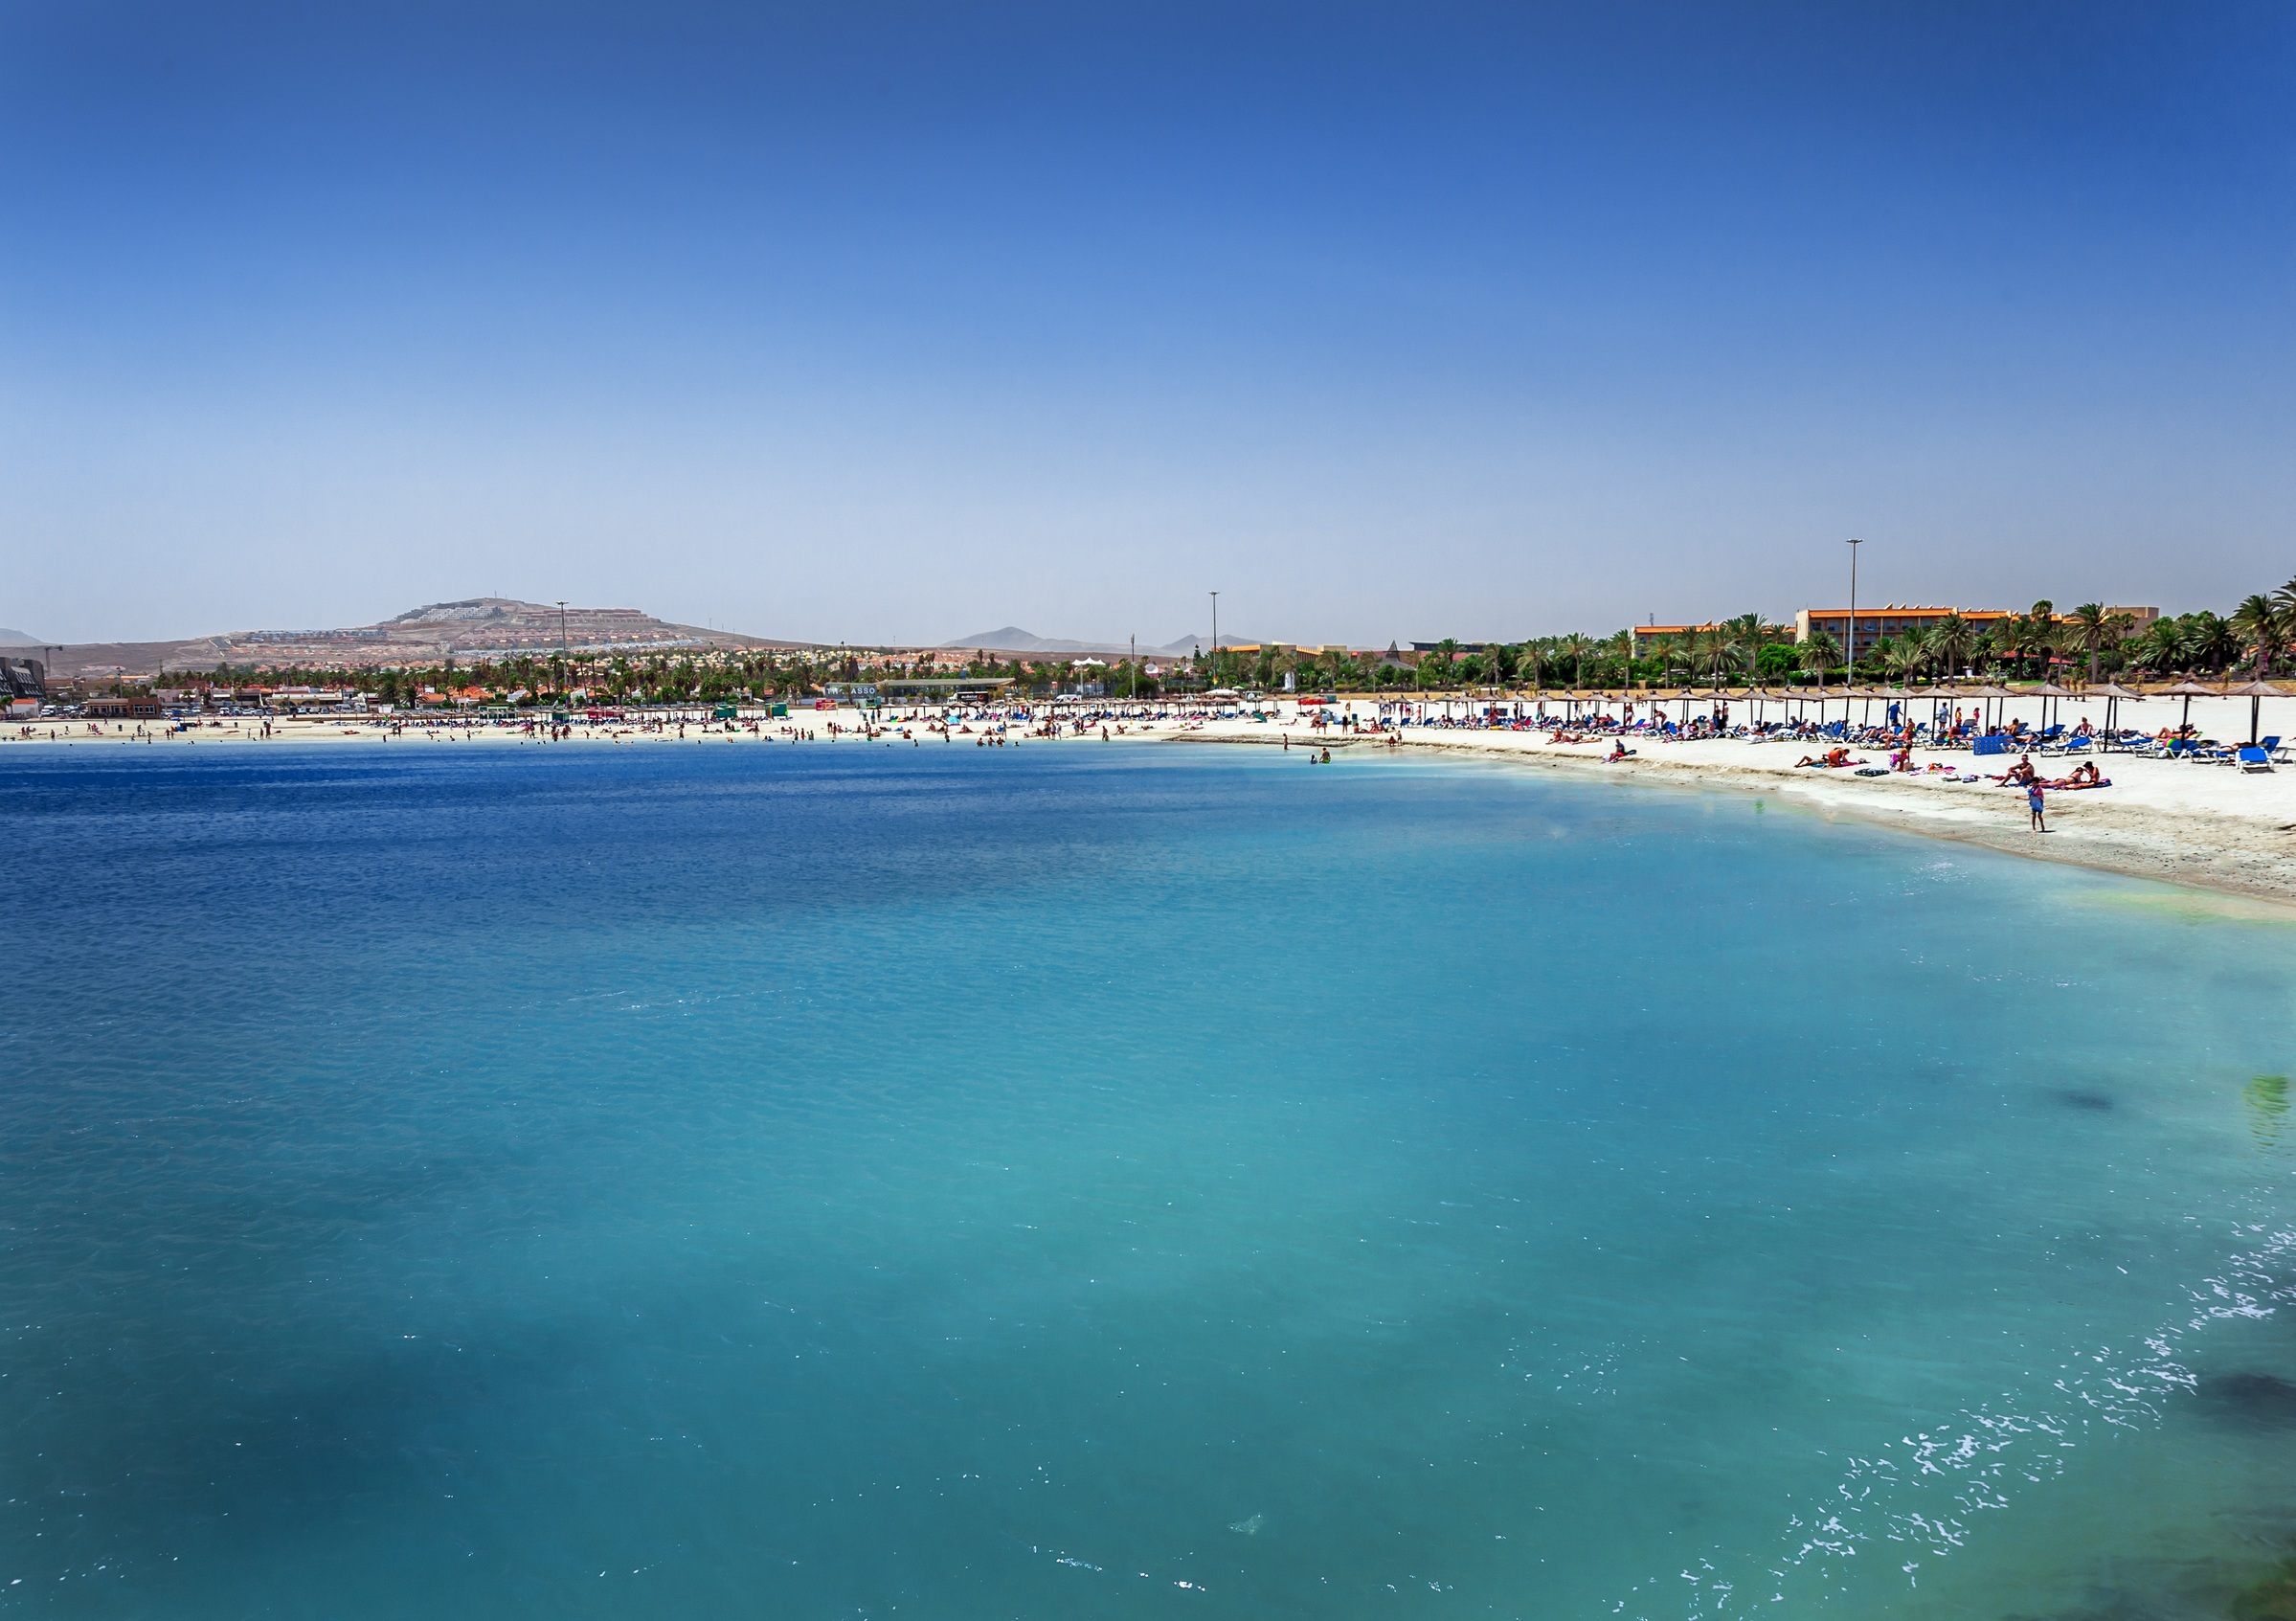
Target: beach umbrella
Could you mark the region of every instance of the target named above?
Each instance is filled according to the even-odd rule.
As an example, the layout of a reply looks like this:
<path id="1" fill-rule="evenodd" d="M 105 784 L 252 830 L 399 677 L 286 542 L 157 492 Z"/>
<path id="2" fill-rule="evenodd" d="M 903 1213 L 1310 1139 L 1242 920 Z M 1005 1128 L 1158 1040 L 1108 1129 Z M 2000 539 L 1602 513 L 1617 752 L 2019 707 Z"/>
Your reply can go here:
<path id="1" fill-rule="evenodd" d="M 1898 704 L 1902 714 L 1914 695 L 1910 689 L 1902 686 L 1890 687 L 1886 686 L 1879 689 L 1878 695 L 1886 702 Z"/>
<path id="2" fill-rule="evenodd" d="M 2106 749 L 2110 750 L 2112 737 L 2117 732 L 2117 704 L 2124 699 L 2142 701 L 2144 694 L 2115 682 L 2108 682 L 2089 689 L 2091 695 L 2102 695 L 2107 700 Z"/>
<path id="3" fill-rule="evenodd" d="M 1993 684 L 1986 684 L 1975 688 L 1972 695 L 1983 701 L 1996 701 L 2008 699 L 2015 695 L 2010 689 Z M 1999 713 L 1995 710 L 1995 719 L 1984 721 L 1987 731 L 1993 730 Z"/>
<path id="4" fill-rule="evenodd" d="M 2190 703 L 2195 696 L 2218 696 L 2222 694 L 2218 688 L 2189 679 L 2165 689 L 2165 695 L 2181 696 L 2184 700 L 2182 715 L 2180 719 L 2180 732 L 2189 726 Z"/>
<path id="5" fill-rule="evenodd" d="M 1933 704 L 1933 733 L 1937 726 L 1941 706 L 1950 706 L 1956 704 L 1963 693 L 1959 687 L 1949 682 L 1945 682 L 1932 685 L 1927 690 Z"/>
<path id="6" fill-rule="evenodd" d="M 2052 682 L 2046 682 L 2027 689 L 2028 695 L 2037 695 L 2044 699 L 2043 727 L 2044 732 L 2050 723 L 2050 701 L 2074 695 L 2070 690 Z M 2060 704 L 2059 709 L 2059 719 L 2061 719 Z"/>
<path id="7" fill-rule="evenodd" d="M 2262 697 L 2285 697 L 2289 695 L 2285 690 L 2267 682 L 2257 680 L 2234 689 L 2227 695 L 2245 695 L 2251 697 L 2252 704 L 2250 747 L 2257 746 L 2261 703 Z"/>

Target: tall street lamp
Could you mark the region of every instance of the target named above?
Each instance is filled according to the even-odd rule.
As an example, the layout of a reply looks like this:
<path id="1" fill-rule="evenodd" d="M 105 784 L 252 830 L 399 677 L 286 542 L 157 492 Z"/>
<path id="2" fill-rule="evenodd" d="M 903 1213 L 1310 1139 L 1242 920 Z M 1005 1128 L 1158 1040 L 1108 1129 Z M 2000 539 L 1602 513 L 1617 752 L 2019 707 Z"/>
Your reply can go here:
<path id="1" fill-rule="evenodd" d="M 1212 676 L 1212 685 L 1215 688 L 1219 684 L 1219 640 L 1217 628 L 1217 603 L 1220 593 L 1216 590 L 1208 593 L 1211 599 L 1212 634 L 1213 644 L 1211 657 Z"/>
<path id="2" fill-rule="evenodd" d="M 1845 688 L 1854 684 L 1856 652 L 1856 590 L 1857 549 L 1862 543 L 1858 538 L 1853 537 L 1846 541 L 1851 550 L 1850 585 L 1847 645 L 1845 653 Z M 1845 732 L 1848 711 L 1845 706 Z"/>

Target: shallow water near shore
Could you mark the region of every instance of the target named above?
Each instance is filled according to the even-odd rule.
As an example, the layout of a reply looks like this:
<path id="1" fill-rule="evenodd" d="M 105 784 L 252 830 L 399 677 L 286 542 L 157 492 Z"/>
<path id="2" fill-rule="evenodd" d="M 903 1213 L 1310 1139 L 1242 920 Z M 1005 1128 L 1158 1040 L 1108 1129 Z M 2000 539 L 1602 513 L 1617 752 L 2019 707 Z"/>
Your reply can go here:
<path id="1" fill-rule="evenodd" d="M 1153 747 L 645 749 L 570 746 L 380 756 L 20 754 L 5 762 L 12 844 L 0 886 L 17 987 L 1 1004 L 0 1609 L 75 1615 L 584 1616 L 2223 1616 L 2296 1536 L 2296 1129 L 2287 1125 L 2296 928 L 2129 881 L 1708 795 L 1456 763 Z"/>

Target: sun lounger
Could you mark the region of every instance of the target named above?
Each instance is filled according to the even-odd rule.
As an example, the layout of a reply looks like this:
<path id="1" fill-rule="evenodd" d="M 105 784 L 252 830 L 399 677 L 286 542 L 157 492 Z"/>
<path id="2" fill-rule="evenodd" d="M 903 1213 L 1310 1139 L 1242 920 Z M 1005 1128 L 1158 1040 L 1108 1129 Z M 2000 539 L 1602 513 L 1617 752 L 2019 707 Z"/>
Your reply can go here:
<path id="1" fill-rule="evenodd" d="M 2245 772 L 2269 772 L 2273 769 L 2268 751 L 2260 746 L 2242 747 L 2238 751 L 2237 757 L 2240 769 Z"/>

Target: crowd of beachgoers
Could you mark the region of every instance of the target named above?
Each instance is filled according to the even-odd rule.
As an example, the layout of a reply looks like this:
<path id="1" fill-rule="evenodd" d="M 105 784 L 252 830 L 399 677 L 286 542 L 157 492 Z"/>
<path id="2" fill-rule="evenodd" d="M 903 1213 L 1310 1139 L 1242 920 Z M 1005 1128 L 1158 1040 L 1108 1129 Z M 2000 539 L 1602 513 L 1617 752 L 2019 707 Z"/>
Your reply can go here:
<path id="1" fill-rule="evenodd" d="M 2220 743 L 2186 719 L 2153 729 L 2099 723 L 2093 716 L 2028 718 L 1992 704 L 1970 707 L 1898 694 L 1835 695 L 1751 692 L 1660 696 L 1585 694 L 1411 699 L 1252 698 L 1137 701 L 1057 700 L 992 705 L 881 708 L 732 706 L 500 715 L 368 712 L 100 721 L 48 719 L 15 727 L 18 741 L 257 739 L 303 737 L 604 739 L 746 736 L 784 741 L 970 739 L 983 742 L 1088 736 L 1163 736 L 1218 726 L 1271 726 L 1350 737 L 1501 732 L 1540 733 L 1555 744 L 1617 741 L 1804 743 L 1824 746 L 1809 757 L 1815 768 L 1839 768 L 1857 748 L 1889 751 L 1893 769 L 1911 769 L 1919 752 L 2066 754 L 2121 753 L 2202 759 L 2236 759 L 2251 746 Z M 2279 736 L 2264 736 L 2253 745 L 2274 760 L 2284 756 Z"/>

